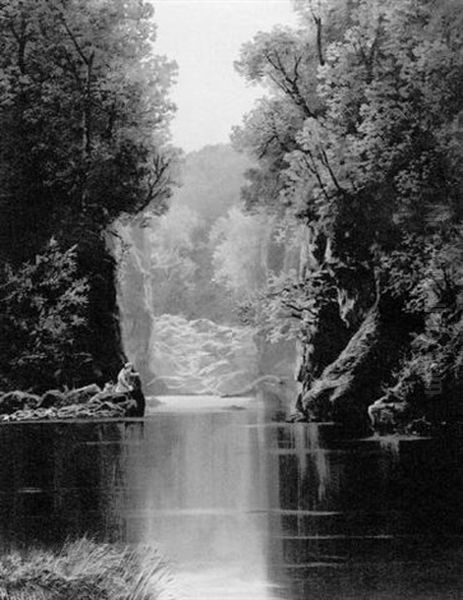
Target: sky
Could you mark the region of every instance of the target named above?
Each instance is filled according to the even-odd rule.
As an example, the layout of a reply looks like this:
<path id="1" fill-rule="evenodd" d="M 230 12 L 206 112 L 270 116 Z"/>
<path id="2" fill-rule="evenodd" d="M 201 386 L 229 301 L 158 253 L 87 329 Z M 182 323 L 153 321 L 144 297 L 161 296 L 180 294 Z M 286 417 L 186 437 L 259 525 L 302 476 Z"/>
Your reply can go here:
<path id="1" fill-rule="evenodd" d="M 227 143 L 232 126 L 240 123 L 243 115 L 251 109 L 254 101 L 266 92 L 261 88 L 248 86 L 234 70 L 232 62 L 238 58 L 241 45 L 252 38 L 259 31 L 269 31 L 276 24 L 296 25 L 296 18 L 290 0 L 153 0 L 155 11 L 155 20 L 158 26 L 158 37 L 155 47 L 156 54 L 164 54 L 176 61 L 179 67 L 178 82 L 172 90 L 171 96 L 178 108 L 177 114 L 172 124 L 173 143 L 187 151 L 196 150 L 208 144 Z"/>

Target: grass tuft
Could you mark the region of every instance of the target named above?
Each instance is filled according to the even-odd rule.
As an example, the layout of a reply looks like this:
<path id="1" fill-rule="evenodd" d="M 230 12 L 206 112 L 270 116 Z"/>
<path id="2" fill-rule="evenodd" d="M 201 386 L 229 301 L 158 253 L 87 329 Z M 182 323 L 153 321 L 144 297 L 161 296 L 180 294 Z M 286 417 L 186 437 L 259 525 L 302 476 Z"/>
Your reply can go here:
<path id="1" fill-rule="evenodd" d="M 36 549 L 23 552 L 12 552 L 0 558 L 0 600 L 178 600 L 180 596 L 167 564 L 158 551 L 151 546 L 121 547 L 108 544 L 99 544 L 85 538 L 78 541 L 68 542 L 57 552 Z"/>

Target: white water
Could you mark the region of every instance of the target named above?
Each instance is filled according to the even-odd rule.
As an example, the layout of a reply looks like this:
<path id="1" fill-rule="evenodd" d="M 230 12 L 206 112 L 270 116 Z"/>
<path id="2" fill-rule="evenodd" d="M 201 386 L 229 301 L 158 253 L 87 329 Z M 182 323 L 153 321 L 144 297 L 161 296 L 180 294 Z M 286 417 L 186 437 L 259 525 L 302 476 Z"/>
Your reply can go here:
<path id="1" fill-rule="evenodd" d="M 253 339 L 254 333 L 252 329 L 244 327 L 231 327 L 218 324 L 206 319 L 200 319 L 189 321 L 181 316 L 164 314 L 157 317 L 152 315 L 152 330 L 150 346 L 151 352 L 151 364 L 157 380 L 162 380 L 170 390 L 178 394 L 217 394 L 230 393 L 250 383 L 257 375 L 257 349 Z"/>

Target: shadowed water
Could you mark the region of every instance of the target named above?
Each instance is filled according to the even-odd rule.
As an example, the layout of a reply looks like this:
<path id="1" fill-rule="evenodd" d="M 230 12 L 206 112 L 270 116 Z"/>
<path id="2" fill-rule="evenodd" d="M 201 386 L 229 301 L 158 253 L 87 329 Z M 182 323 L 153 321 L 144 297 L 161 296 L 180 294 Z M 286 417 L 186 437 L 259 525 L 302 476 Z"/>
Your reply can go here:
<path id="1" fill-rule="evenodd" d="M 186 598 L 209 600 L 299 600 L 310 598 L 387 600 L 406 599 L 454 599 L 463 597 L 461 562 L 463 558 L 463 445 L 455 435 L 438 439 L 388 438 L 351 439 L 333 424 L 288 424 L 276 421 L 279 407 L 251 399 L 183 398 L 165 398 L 165 404 L 151 408 L 145 422 L 101 423 L 11 424 L 0 428 L 0 538 L 3 549 L 40 544 L 52 545 L 70 536 L 88 535 L 113 542 L 158 544 L 172 560 Z"/>

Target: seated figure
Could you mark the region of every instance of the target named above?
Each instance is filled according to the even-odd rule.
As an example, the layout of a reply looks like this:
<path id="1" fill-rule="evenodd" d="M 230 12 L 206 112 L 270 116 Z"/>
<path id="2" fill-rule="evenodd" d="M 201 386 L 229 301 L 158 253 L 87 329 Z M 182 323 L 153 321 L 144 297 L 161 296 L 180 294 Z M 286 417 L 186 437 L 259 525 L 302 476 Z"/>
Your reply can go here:
<path id="1" fill-rule="evenodd" d="M 124 366 L 120 371 L 117 378 L 117 382 L 115 390 L 118 393 L 129 393 L 133 391 L 134 387 L 134 378 L 138 377 L 138 374 L 135 370 L 132 363 L 127 362 Z"/>
<path id="2" fill-rule="evenodd" d="M 129 395 L 130 398 L 135 401 L 136 407 L 133 413 L 128 416 L 142 417 L 144 416 L 145 408 L 145 399 L 143 394 L 141 381 L 139 373 L 134 368 L 133 363 L 127 362 L 118 374 L 115 390 L 118 393 L 123 393 Z"/>

